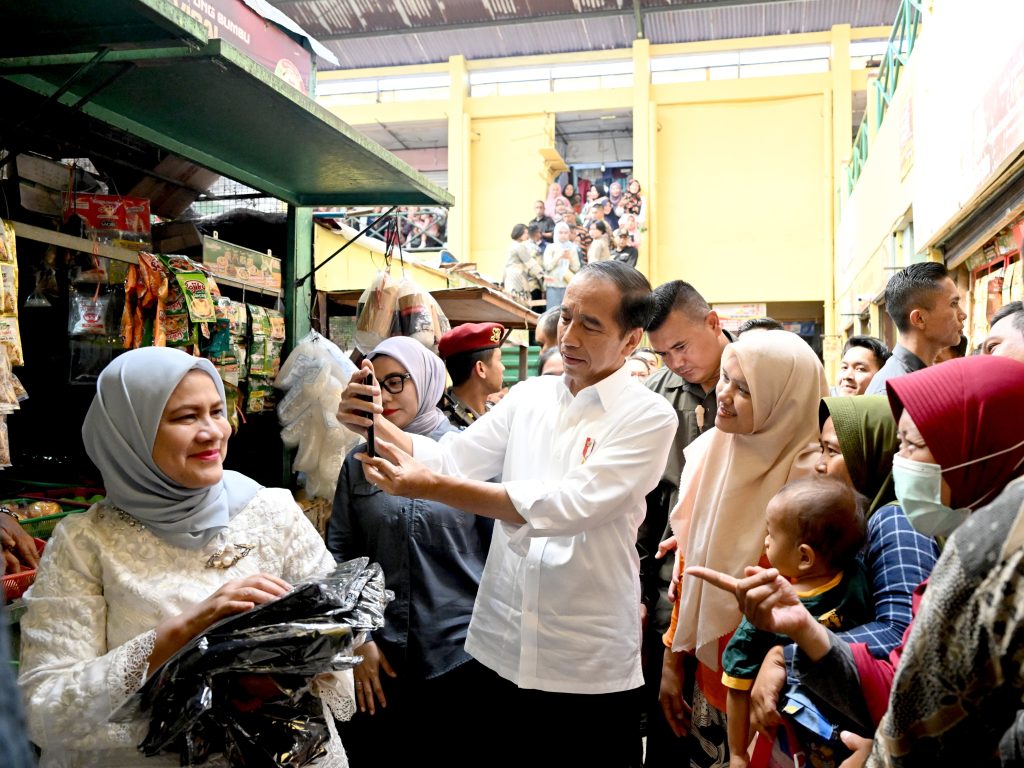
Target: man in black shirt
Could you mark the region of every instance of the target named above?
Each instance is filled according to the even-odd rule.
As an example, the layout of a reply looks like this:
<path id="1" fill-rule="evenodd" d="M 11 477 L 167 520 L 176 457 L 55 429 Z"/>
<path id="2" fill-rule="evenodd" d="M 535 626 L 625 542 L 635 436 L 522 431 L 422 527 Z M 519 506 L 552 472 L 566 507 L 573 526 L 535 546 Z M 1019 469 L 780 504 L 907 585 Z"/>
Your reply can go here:
<path id="1" fill-rule="evenodd" d="M 545 205 L 544 201 L 539 200 L 534 203 L 535 217 L 530 220 L 529 224 L 535 224 L 540 227 L 543 241 L 545 245 L 553 242 L 553 233 L 555 225 L 554 220 L 545 214 Z"/>

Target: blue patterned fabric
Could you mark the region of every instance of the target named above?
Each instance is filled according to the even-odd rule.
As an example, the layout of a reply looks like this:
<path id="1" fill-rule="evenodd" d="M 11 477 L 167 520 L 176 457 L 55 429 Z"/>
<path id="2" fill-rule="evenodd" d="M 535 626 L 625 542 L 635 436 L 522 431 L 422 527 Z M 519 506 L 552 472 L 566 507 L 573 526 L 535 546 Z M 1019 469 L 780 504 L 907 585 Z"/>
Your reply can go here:
<path id="1" fill-rule="evenodd" d="M 938 558 L 939 550 L 935 540 L 918 533 L 912 526 L 898 505 L 888 505 L 878 510 L 868 521 L 867 546 L 864 563 L 870 578 L 875 604 L 875 621 L 836 634 L 849 643 L 865 643 L 874 657 L 886 658 L 890 652 L 901 644 L 904 632 L 912 618 L 912 595 L 915 588 L 929 576 Z"/>

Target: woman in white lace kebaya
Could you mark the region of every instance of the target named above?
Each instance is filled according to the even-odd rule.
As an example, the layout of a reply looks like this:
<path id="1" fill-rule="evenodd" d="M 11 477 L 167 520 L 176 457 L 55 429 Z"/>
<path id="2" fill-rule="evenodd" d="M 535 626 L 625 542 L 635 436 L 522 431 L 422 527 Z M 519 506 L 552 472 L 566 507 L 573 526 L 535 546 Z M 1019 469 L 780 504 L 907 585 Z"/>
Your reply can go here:
<path id="1" fill-rule="evenodd" d="M 145 715 L 128 723 L 108 723 L 108 717 L 164 661 L 196 635 L 229 614 L 245 611 L 288 591 L 291 582 L 332 571 L 336 563 L 286 490 L 265 488 L 239 473 L 222 470 L 229 432 L 221 378 L 209 362 L 169 348 L 141 348 L 118 356 L 102 373 L 82 433 L 87 452 L 102 474 L 108 497 L 83 514 L 69 517 L 56 528 L 40 564 L 37 580 L 26 596 L 27 611 L 21 622 L 21 687 L 25 698 L 30 739 L 42 748 L 41 766 L 138 766 L 179 765 L 177 756 L 144 757 L 136 748 L 147 732 Z M 324 702 L 332 738 L 317 768 L 348 765 L 330 714 L 347 720 L 355 709 L 351 671 L 318 676 L 313 687 Z"/>

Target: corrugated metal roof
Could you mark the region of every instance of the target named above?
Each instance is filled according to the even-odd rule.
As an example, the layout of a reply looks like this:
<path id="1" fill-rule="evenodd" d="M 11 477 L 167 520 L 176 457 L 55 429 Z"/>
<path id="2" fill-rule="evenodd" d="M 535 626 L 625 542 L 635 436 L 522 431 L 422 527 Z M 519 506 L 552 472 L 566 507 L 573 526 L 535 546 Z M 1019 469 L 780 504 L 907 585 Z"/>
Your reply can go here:
<path id="1" fill-rule="evenodd" d="M 636 35 L 632 0 L 270 0 L 336 53 L 341 69 L 441 62 L 458 53 L 473 59 L 594 50 L 629 48 Z M 891 25 L 900 0 L 641 0 L 645 36 L 655 44 L 820 31 L 842 22 L 856 26 Z"/>

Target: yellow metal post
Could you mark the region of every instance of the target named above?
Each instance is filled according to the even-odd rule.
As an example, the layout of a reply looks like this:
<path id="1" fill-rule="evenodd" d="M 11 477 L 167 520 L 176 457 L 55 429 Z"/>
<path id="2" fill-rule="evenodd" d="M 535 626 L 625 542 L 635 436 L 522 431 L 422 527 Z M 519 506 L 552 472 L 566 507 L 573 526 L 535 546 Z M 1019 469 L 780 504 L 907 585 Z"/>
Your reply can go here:
<path id="1" fill-rule="evenodd" d="M 852 75 L 850 67 L 851 26 L 837 25 L 831 28 L 831 49 L 830 56 L 831 88 L 825 99 L 825 130 L 831 134 L 826 136 L 826 168 L 831 169 L 825 192 L 828 202 L 825 207 L 826 219 L 826 236 L 824 240 L 827 246 L 824 294 L 824 332 L 826 339 L 837 338 L 841 331 L 836 302 L 836 238 L 839 231 L 840 202 L 845 180 L 844 168 L 849 158 L 852 123 Z M 837 344 L 828 344 L 822 346 L 826 353 L 824 363 L 830 381 L 834 380 L 838 370 L 840 352 Z"/>
<path id="2" fill-rule="evenodd" d="M 633 98 L 632 109 L 633 131 L 633 176 L 639 180 L 646 200 L 646 224 L 648 231 L 640 242 L 637 268 L 652 280 L 656 279 L 656 262 L 653 257 L 654 245 L 650 234 L 653 230 L 653 198 L 654 192 L 653 177 L 655 145 L 651 132 L 652 118 L 650 64 L 650 42 L 645 39 L 634 40 L 632 47 L 633 69 Z"/>
<path id="3" fill-rule="evenodd" d="M 457 55 L 449 58 L 450 84 L 448 110 L 448 178 L 449 190 L 455 199 L 455 204 L 449 212 L 447 230 L 448 248 L 459 261 L 472 261 L 472 256 L 469 252 L 470 238 L 469 234 L 471 197 L 469 193 L 470 163 L 470 121 L 466 108 L 469 84 L 465 56 Z"/>

